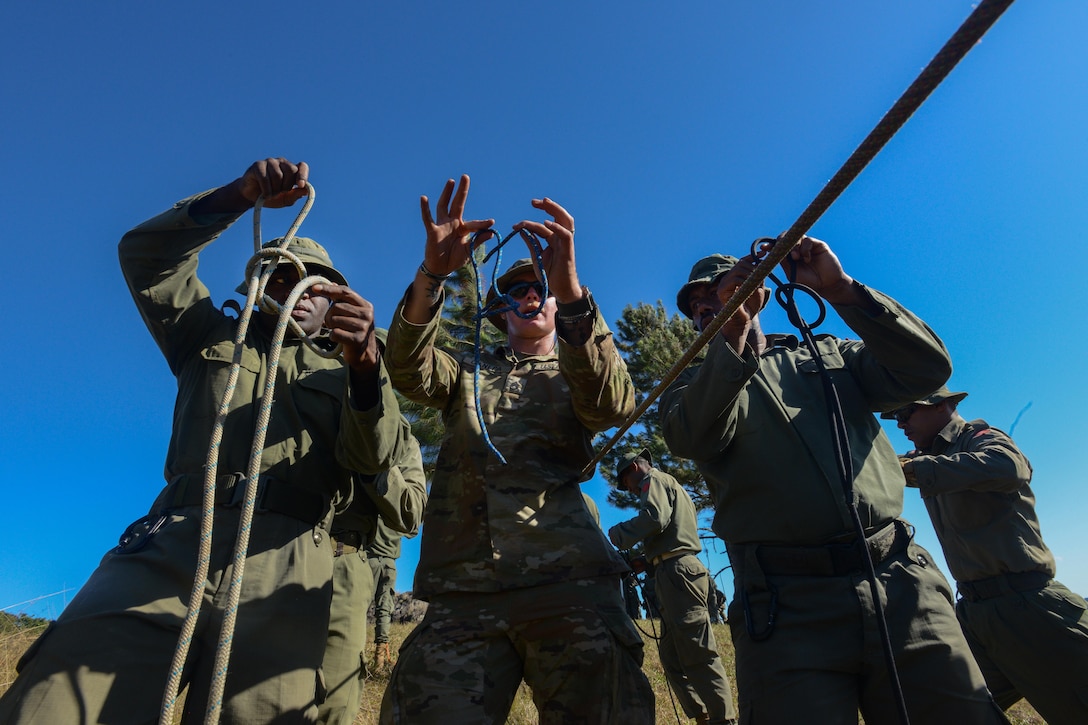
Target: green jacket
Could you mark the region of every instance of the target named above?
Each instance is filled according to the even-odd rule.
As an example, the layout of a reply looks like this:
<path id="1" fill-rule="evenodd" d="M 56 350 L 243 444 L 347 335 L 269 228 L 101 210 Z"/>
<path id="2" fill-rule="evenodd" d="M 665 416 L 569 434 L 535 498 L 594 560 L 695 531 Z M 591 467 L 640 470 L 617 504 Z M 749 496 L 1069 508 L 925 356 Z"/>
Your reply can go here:
<path id="1" fill-rule="evenodd" d="M 698 535 L 698 527 L 696 511 L 689 495 L 674 477 L 655 468 L 651 468 L 641 481 L 640 510 L 638 515 L 612 527 L 609 532 L 610 538 L 616 539 L 620 549 L 629 549 L 642 541 L 646 559 L 652 560 L 661 555 L 676 552 L 699 553 L 702 548 Z"/>
<path id="2" fill-rule="evenodd" d="M 915 477 L 952 574 L 957 581 L 972 581 L 1007 573 L 1042 571 L 1053 577 L 1057 571 L 1054 556 L 1042 540 L 1039 522 L 1034 508 L 1035 498 L 1029 485 L 1032 475 L 1031 465 L 1008 435 L 980 420 L 968 422 L 955 413 L 952 419 L 940 432 L 928 451 L 912 457 Z"/>
<path id="3" fill-rule="evenodd" d="M 399 455 L 389 470 L 375 476 L 357 475 L 353 477 L 354 488 L 352 500 L 345 510 L 336 512 L 332 532 L 347 531 L 358 532 L 365 549 L 379 556 L 399 557 L 401 535 L 416 535 L 421 523 L 427 500 L 426 483 L 421 450 L 415 437 L 410 435 Z"/>
<path id="4" fill-rule="evenodd" d="M 714 531 L 730 544 L 816 545 L 852 535 L 853 527 L 839 477 L 822 381 L 809 351 L 792 336 L 768 336 L 767 349 L 758 358 L 749 346 L 741 358 L 719 336 L 710 344 L 704 363 L 685 370 L 663 395 L 660 406 L 664 437 L 673 454 L 693 459 L 706 480 L 715 505 Z M 836 382 L 847 427 L 855 477 L 854 490 L 862 522 L 869 534 L 901 514 L 904 482 L 896 454 L 873 413 L 902 406 L 932 392 L 949 377 L 952 365 L 943 343 L 928 326 L 888 296 L 863 288 L 881 308 L 874 316 L 853 305 L 835 309 L 861 340 L 843 340 L 825 334 L 817 337 L 821 358 Z"/>
<path id="5" fill-rule="evenodd" d="M 474 356 L 470 350 L 455 355 L 435 347 L 441 302 L 425 325 L 408 324 L 399 307 L 389 331 L 386 353 L 395 387 L 408 399 L 442 410 L 445 432 L 432 481 L 415 584 L 416 597 L 454 591 L 499 591 L 622 572 L 628 570 L 591 516 L 580 492 L 581 470 L 593 457 L 592 434 L 620 424 L 635 407 L 632 381 L 598 310 L 594 308 L 592 334 L 583 346 L 571 346 L 560 337 L 555 353 L 520 357 L 504 346 L 481 354 L 480 397 L 490 439 L 510 463 L 504 466 L 488 449 L 477 421 L 473 380 Z"/>
<path id="6" fill-rule="evenodd" d="M 217 308 L 197 275 L 198 253 L 237 220 L 237 214 L 197 220 L 189 215 L 189 205 L 209 192 L 184 200 L 125 234 L 119 245 L 120 265 L 139 311 L 177 379 L 178 391 L 164 473 L 168 484 L 155 508 L 168 508 L 179 500 L 179 487 L 201 486 L 211 435 L 231 365 L 237 321 Z M 355 410 L 350 403 L 348 370 L 341 359 L 323 359 L 296 338 L 287 337 L 279 362 L 276 388 L 261 465 L 261 476 L 322 498 L 326 507 L 343 505 L 350 495 L 352 470 L 374 475 L 390 467 L 410 433 L 383 368 L 380 404 L 367 411 Z M 224 427 L 218 467 L 220 475 L 246 471 L 261 396 L 265 384 L 271 340 L 253 320 L 246 337 L 234 396 Z"/>

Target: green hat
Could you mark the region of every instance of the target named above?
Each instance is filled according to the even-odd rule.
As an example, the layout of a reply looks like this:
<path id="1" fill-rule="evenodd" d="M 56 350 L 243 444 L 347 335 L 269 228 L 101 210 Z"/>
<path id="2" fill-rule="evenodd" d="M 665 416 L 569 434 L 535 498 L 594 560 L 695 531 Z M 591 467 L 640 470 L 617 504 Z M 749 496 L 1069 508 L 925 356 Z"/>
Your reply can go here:
<path id="1" fill-rule="evenodd" d="M 497 289 L 505 294 L 511 285 L 512 280 L 523 275 L 527 272 L 535 275 L 532 260 L 524 258 L 515 261 L 496 281 L 489 290 L 486 297 L 485 305 L 489 305 L 498 295 Z M 504 333 L 507 333 L 507 323 L 504 313 L 495 313 L 487 317 L 488 321 Z"/>
<path id="2" fill-rule="evenodd" d="M 312 239 L 304 237 L 295 237 L 288 246 L 287 250 L 294 254 L 306 265 L 307 271 L 311 274 L 317 273 L 326 277 L 335 283 L 348 286 L 346 279 L 334 266 L 326 250 L 322 246 Z M 262 245 L 264 249 L 279 247 L 282 243 L 284 237 L 280 237 Z M 235 289 L 239 293 L 245 295 L 248 291 L 248 281 L 244 281 Z M 280 264 L 292 264 L 282 258 Z"/>
<path id="3" fill-rule="evenodd" d="M 691 319 L 693 318 L 689 304 L 689 297 L 691 290 L 695 285 L 712 283 L 732 269 L 739 260 L 731 255 L 714 254 L 701 259 L 693 266 L 689 275 L 689 281 L 680 288 L 676 298 L 677 306 L 681 313 Z"/>
<path id="4" fill-rule="evenodd" d="M 949 401 L 955 404 L 967 397 L 968 393 L 964 392 L 954 392 L 950 390 L 945 386 L 941 386 L 938 390 L 918 400 L 914 401 L 910 404 L 925 405 L 930 406 L 939 404 L 945 401 Z M 896 413 L 907 406 L 901 406 L 893 410 L 881 413 L 880 417 L 887 420 L 891 420 L 895 419 Z"/>
<path id="5" fill-rule="evenodd" d="M 639 458 L 644 458 L 652 467 L 653 463 L 652 457 L 648 449 L 644 448 L 640 450 L 633 450 L 627 453 L 618 465 L 616 471 L 616 477 L 617 481 L 622 481 L 622 473 L 629 467 Z"/>

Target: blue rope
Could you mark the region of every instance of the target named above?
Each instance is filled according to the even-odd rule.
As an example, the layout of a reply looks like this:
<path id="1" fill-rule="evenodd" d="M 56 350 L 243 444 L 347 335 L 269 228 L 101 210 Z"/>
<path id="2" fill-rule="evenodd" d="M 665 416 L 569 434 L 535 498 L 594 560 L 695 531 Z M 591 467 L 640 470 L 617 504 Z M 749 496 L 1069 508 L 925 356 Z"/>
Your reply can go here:
<path id="1" fill-rule="evenodd" d="M 524 230 L 515 230 L 502 239 L 496 247 L 486 254 L 480 264 L 476 262 L 475 249 L 487 240 L 478 241 L 482 235 L 492 236 L 493 230 L 482 230 L 472 234 L 470 259 L 473 267 L 476 289 L 476 302 L 474 352 L 474 395 L 477 418 L 484 439 L 488 447 L 504 466 L 508 462 L 491 441 L 484 418 L 480 398 L 481 339 L 483 322 L 487 317 L 512 311 L 521 319 L 531 319 L 542 311 L 549 295 L 547 276 L 543 264 L 543 247 L 541 241 L 534 233 Z M 529 245 L 542 281 L 543 290 L 538 308 L 522 313 L 519 303 L 508 294 L 497 289 L 498 272 L 500 268 L 502 247 L 517 234 Z M 479 269 L 480 265 L 486 264 L 493 255 L 495 258 L 491 274 L 491 287 L 496 289 L 496 296 L 490 303 L 486 303 Z"/>

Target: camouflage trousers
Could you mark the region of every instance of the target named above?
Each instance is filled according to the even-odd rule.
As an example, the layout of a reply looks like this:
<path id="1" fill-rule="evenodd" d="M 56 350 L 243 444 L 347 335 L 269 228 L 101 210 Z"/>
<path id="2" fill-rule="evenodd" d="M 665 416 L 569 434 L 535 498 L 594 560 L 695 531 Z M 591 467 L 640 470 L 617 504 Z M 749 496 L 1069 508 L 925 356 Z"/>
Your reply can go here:
<path id="1" fill-rule="evenodd" d="M 187 507 L 170 516 L 155 534 L 107 553 L 80 592 L 20 661 L 18 678 L 0 701 L 0 723 L 7 725 L 83 724 L 142 725 L 156 722 L 192 586 L 198 551 L 200 520 L 198 507 Z M 316 717 L 316 673 L 320 664 L 327 630 L 333 553 L 324 531 L 287 516 L 266 512 L 254 516 L 248 557 L 246 561 L 221 718 L 223 724 L 313 723 Z M 181 682 L 188 685 L 183 723 L 204 722 L 219 634 L 233 570 L 233 551 L 239 519 L 239 508 L 215 509 L 212 559 L 204 590 L 204 602 Z"/>
<path id="2" fill-rule="evenodd" d="M 619 580 L 614 576 L 491 593 L 462 592 L 433 596 L 424 619 L 404 642 L 382 705 L 381 722 L 417 725 L 459 723 L 504 724 L 522 679 L 530 686 L 541 724 L 610 723 L 617 725 L 638 725 L 654 721 L 654 695 L 642 670 L 642 639 L 625 612 Z"/>
<path id="3" fill-rule="evenodd" d="M 1053 579 L 1047 586 L 1036 590 L 1018 592 L 1008 588 L 998 596 L 977 601 L 960 600 L 957 605 L 957 615 L 981 669 L 998 705 L 1006 709 L 1024 696 L 1050 725 L 1066 725 L 1088 723 L 1088 613 L 1084 599 Z"/>
<path id="4" fill-rule="evenodd" d="M 332 598 L 329 615 L 328 636 L 321 668 L 325 692 L 323 701 L 318 707 L 318 721 L 324 725 L 352 725 L 359 710 L 366 671 L 364 662 L 367 631 L 367 611 L 374 592 L 372 573 L 364 551 L 360 550 L 336 556 L 333 563 Z"/>
<path id="5" fill-rule="evenodd" d="M 389 642 L 391 617 L 395 602 L 396 570 L 396 559 L 389 557 L 382 557 L 368 556 L 368 562 L 374 581 L 375 587 L 373 596 L 375 611 L 375 643 Z"/>
<path id="6" fill-rule="evenodd" d="M 737 594 L 729 607 L 729 622 L 736 654 L 736 674 L 741 724 L 810 722 L 825 725 L 857 725 L 859 709 L 867 725 L 896 725 L 900 723 L 876 618 L 876 607 L 884 611 L 910 722 L 928 725 L 1007 725 L 1007 719 L 993 701 L 956 619 L 950 586 L 925 549 L 912 543 L 876 564 L 879 600 L 874 602 L 867 579 L 860 573 L 824 576 L 777 575 L 762 568 L 753 545 L 729 548 Z"/>
<path id="7" fill-rule="evenodd" d="M 655 584 L 657 598 L 660 604 L 662 629 L 658 649 L 665 674 L 685 713 L 693 719 L 708 714 L 710 723 L 721 723 L 737 718 L 728 677 L 719 656 L 706 605 L 709 592 L 709 571 L 693 553 L 661 561 L 655 568 Z"/>

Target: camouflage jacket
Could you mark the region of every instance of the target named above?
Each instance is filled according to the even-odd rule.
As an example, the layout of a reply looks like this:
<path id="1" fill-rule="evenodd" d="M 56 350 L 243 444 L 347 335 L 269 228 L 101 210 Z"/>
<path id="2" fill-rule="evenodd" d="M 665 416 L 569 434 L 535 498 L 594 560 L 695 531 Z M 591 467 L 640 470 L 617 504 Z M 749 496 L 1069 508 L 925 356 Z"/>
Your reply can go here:
<path id="1" fill-rule="evenodd" d="M 815 545 L 853 537 L 852 520 L 841 482 L 821 375 L 809 351 L 794 336 L 768 335 L 766 350 L 758 357 L 749 345 L 740 358 L 720 336 L 710 343 L 705 361 L 684 371 L 662 396 L 660 407 L 664 437 L 673 454 L 692 459 L 705 477 L 715 505 L 714 532 L 731 544 Z M 904 481 L 897 456 L 873 413 L 894 409 L 929 394 L 948 379 L 952 364 L 943 343 L 929 327 L 891 298 L 863 287 L 880 309 L 876 315 L 854 306 L 835 307 L 840 316 L 862 339 L 858 342 L 820 334 L 816 339 L 821 359 L 835 382 L 846 423 L 854 474 L 853 488 L 862 523 L 869 534 L 902 514 Z"/>
<path id="2" fill-rule="evenodd" d="M 698 535 L 697 513 L 690 497 L 674 477 L 655 468 L 651 468 L 641 481 L 640 511 L 638 515 L 616 525 L 609 530 L 609 535 L 617 540 L 620 549 L 629 549 L 642 541 L 645 557 L 650 561 L 661 555 L 676 552 L 699 553 L 702 548 Z"/>
<path id="3" fill-rule="evenodd" d="M 1029 483 L 1033 474 L 1030 464 L 1009 436 L 981 420 L 967 421 L 955 414 L 925 453 L 912 455 L 914 475 L 945 555 L 949 569 L 957 581 L 972 581 L 1008 573 L 1042 571 L 1053 577 L 1056 571 L 1055 558 L 1043 541 L 1035 507 L 1035 498 Z"/>
<path id="4" fill-rule="evenodd" d="M 178 391 L 164 473 L 168 484 L 155 506 L 160 510 L 181 499 L 180 487 L 202 486 L 209 441 L 232 362 L 237 321 L 214 306 L 207 288 L 197 276 L 198 253 L 237 220 L 237 215 L 222 215 L 200 220 L 190 217 L 189 205 L 209 192 L 185 200 L 125 234 L 119 245 L 120 265 L 139 311 L 177 380 Z M 349 401 L 350 376 L 342 360 L 322 358 L 296 338 L 287 337 L 279 361 L 276 389 L 260 469 L 266 485 L 285 485 L 320 497 L 326 510 L 348 500 L 352 469 L 373 475 L 389 467 L 410 433 L 383 368 L 380 402 L 367 412 L 354 409 Z M 235 391 L 225 423 L 218 464 L 220 475 L 246 471 L 261 397 L 267 377 L 271 339 L 254 322 L 248 329 Z"/>
<path id="5" fill-rule="evenodd" d="M 580 492 L 581 470 L 593 457 L 592 434 L 620 424 L 634 408 L 633 384 L 615 348 L 610 331 L 595 307 L 592 334 L 585 344 L 573 347 L 560 337 L 556 351 L 541 356 L 518 356 L 505 346 L 480 356 L 480 401 L 490 438 L 510 463 L 503 465 L 487 447 L 477 420 L 473 378 L 474 356 L 471 351 L 453 354 L 435 347 L 441 301 L 427 325 L 408 324 L 399 307 L 390 329 L 386 354 L 395 387 L 407 398 L 442 411 L 445 431 L 430 491 L 415 582 L 417 598 L 450 591 L 499 591 L 622 572 L 628 570 L 592 517 Z"/>

